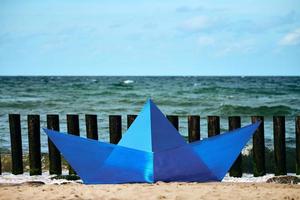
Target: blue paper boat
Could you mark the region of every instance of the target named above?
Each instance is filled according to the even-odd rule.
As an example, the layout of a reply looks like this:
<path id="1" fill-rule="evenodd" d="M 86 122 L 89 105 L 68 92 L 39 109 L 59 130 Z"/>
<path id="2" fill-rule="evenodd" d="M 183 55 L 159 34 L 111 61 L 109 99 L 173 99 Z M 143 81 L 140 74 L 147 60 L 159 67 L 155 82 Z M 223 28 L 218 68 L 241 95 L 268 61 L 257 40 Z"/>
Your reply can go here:
<path id="1" fill-rule="evenodd" d="M 104 184 L 127 183 L 152 183 L 158 181 L 162 181 L 169 182 L 173 181 L 196 182 L 221 181 L 236 159 L 241 151 L 260 124 L 260 122 L 255 123 L 236 130 L 188 144 L 163 114 L 151 100 L 148 100 L 143 109 L 117 145 L 106 143 L 45 129 L 44 130 L 68 162 L 81 178 L 85 184 Z"/>

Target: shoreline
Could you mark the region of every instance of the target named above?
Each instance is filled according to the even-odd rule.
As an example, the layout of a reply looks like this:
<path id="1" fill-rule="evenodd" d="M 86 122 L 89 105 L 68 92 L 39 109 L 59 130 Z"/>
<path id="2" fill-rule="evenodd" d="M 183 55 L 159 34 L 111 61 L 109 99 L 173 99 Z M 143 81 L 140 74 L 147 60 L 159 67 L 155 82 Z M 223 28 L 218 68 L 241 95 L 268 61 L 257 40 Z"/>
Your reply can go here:
<path id="1" fill-rule="evenodd" d="M 6 172 L 2 173 L 2 175 L 0 175 L 0 185 L 13 185 L 17 184 L 36 183 L 34 182 L 39 183 L 47 185 L 51 185 L 56 184 L 61 185 L 69 183 L 82 183 L 82 181 L 81 180 L 73 179 L 65 180 L 66 177 L 60 178 L 54 178 L 58 175 L 49 175 L 49 171 L 43 171 L 42 175 L 40 175 L 30 176 L 28 172 L 26 172 L 22 174 L 16 175 Z M 267 183 L 268 179 L 287 177 L 294 177 L 298 179 L 299 179 L 298 185 L 300 185 L 300 175 L 296 175 L 295 173 L 288 173 L 287 175 L 281 176 L 274 176 L 276 175 L 270 173 L 263 176 L 256 177 L 252 174 L 247 173 L 243 173 L 243 177 L 230 177 L 228 172 L 221 182 L 216 182 L 219 183 Z M 63 170 L 62 175 L 64 176 L 68 176 L 68 170 Z M 186 182 L 181 182 L 184 183 Z"/>

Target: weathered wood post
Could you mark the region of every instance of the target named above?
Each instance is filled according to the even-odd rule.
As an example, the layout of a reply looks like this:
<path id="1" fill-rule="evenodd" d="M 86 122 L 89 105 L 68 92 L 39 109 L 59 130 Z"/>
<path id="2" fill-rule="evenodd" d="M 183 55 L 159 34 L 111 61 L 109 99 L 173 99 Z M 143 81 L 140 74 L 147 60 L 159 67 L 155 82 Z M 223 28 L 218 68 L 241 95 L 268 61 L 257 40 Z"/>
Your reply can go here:
<path id="1" fill-rule="evenodd" d="M 275 175 L 286 175 L 287 171 L 286 170 L 286 155 L 285 136 L 285 117 L 283 116 L 274 116 L 273 119 L 274 142 L 274 146 L 275 166 Z"/>
<path id="2" fill-rule="evenodd" d="M 209 116 L 207 117 L 208 123 L 207 122 L 208 126 L 208 137 L 215 136 L 215 135 L 219 135 L 220 133 L 220 117 L 218 116 Z"/>
<path id="3" fill-rule="evenodd" d="M 48 142 L 49 160 L 49 173 L 51 174 L 55 174 L 59 175 L 62 173 L 61 160 L 61 156 L 59 151 L 49 138 L 48 137 Z M 53 130 L 58 131 L 60 130 L 59 125 L 59 115 L 47 115 L 47 128 Z"/>
<path id="4" fill-rule="evenodd" d="M 135 119 L 136 119 L 137 115 L 127 115 L 127 130 L 129 128 Z"/>
<path id="5" fill-rule="evenodd" d="M 190 143 L 195 141 L 200 140 L 200 116 L 198 115 L 194 115 L 192 116 L 188 116 L 188 140 Z"/>
<path id="6" fill-rule="evenodd" d="M 75 114 L 68 114 L 67 117 L 67 130 L 68 134 L 70 134 L 78 136 L 80 135 L 79 120 L 79 116 Z M 69 164 L 69 175 L 75 175 L 76 173 Z"/>
<path id="7" fill-rule="evenodd" d="M 122 119 L 121 115 L 110 115 L 109 118 L 109 127 L 110 139 L 110 143 L 117 144 L 120 140 L 122 137 Z"/>
<path id="8" fill-rule="evenodd" d="M 242 177 L 242 157 L 241 152 L 230 169 L 229 174 L 234 177 Z M 231 131 L 235 129 L 237 129 L 241 127 L 241 118 L 238 116 L 231 116 L 228 118 L 229 126 L 229 131 Z"/>
<path id="9" fill-rule="evenodd" d="M 168 120 L 169 120 L 176 129 L 177 130 L 179 130 L 179 123 L 178 116 L 174 115 L 167 115 Z"/>
<path id="10" fill-rule="evenodd" d="M 20 115 L 18 114 L 9 114 L 9 122 L 10 134 L 11 146 L 11 150 L 12 170 L 12 174 L 16 174 L 15 175 L 24 173 L 23 172 L 23 163 L 22 146 L 21 127 L 20 119 Z"/>
<path id="11" fill-rule="evenodd" d="M 300 175 L 300 116 L 297 116 L 296 119 L 296 125 L 295 129 L 296 131 L 295 130 L 296 134 L 296 174 L 299 175 Z"/>
<path id="12" fill-rule="evenodd" d="M 264 130 L 264 117 L 262 116 L 252 116 L 251 119 L 252 123 L 254 123 L 258 121 L 262 122 L 261 123 L 257 130 L 255 132 L 253 136 L 253 150 L 252 148 L 253 154 L 253 173 L 255 177 L 262 176 L 266 174 L 265 161 L 265 149 Z"/>
<path id="13" fill-rule="evenodd" d="M 85 115 L 86 125 L 86 130 L 87 138 L 94 139 L 94 140 L 98 140 L 98 130 L 97 115 L 87 115 L 89 114 Z"/>
<path id="14" fill-rule="evenodd" d="M 1 156 L 1 151 L 0 153 L 0 176 L 2 173 L 2 169 Z"/>
<path id="15" fill-rule="evenodd" d="M 30 171 L 30 175 L 41 175 L 42 172 L 41 167 L 41 153 L 40 134 L 40 116 L 38 115 L 28 115 L 28 131 L 29 151 L 29 159 Z"/>

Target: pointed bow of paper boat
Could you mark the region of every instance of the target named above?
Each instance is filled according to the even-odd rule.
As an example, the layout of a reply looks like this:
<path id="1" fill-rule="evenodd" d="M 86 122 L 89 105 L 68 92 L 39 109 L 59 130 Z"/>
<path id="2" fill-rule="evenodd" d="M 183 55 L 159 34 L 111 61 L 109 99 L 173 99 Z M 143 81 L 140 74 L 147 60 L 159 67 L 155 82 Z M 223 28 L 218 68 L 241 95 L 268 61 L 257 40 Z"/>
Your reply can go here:
<path id="1" fill-rule="evenodd" d="M 127 183 L 152 183 L 158 181 L 162 181 L 169 182 L 173 181 L 196 182 L 221 181 L 253 134 L 258 127 L 260 122 L 255 123 L 236 130 L 191 143 L 186 143 L 184 139 L 164 115 L 152 101 L 148 100 L 140 113 L 117 145 L 97 141 L 67 134 L 57 132 L 52 130 L 44 129 L 50 139 L 59 150 L 67 161 L 82 179 L 85 184 L 104 184 Z"/>

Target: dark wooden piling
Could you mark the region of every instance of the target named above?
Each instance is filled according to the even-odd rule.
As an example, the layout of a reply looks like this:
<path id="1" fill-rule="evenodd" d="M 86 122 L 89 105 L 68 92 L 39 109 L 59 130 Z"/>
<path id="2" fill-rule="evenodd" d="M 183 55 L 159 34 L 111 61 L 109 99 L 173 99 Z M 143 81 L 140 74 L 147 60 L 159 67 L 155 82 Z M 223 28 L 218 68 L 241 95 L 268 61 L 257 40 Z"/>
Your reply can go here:
<path id="1" fill-rule="evenodd" d="M 62 173 L 61 160 L 61 156 L 59 151 L 50 139 L 48 137 L 48 143 L 49 161 L 49 173 L 51 174 L 55 174 L 59 175 Z M 47 128 L 53 130 L 58 131 L 60 130 L 59 125 L 59 115 L 47 115 Z"/>
<path id="2" fill-rule="evenodd" d="M 207 118 L 208 124 L 207 122 L 208 126 L 208 137 L 214 136 L 220 134 L 220 117 L 218 116 L 208 116 Z"/>
<path id="3" fill-rule="evenodd" d="M 230 169 L 229 174 L 230 176 L 237 177 L 242 177 L 242 157 L 241 152 Z M 241 118 L 238 116 L 230 116 L 228 119 L 229 131 L 231 131 L 235 129 L 237 129 L 241 127 Z"/>
<path id="4" fill-rule="evenodd" d="M 296 125 L 295 129 L 296 137 L 296 174 L 299 175 L 300 175 L 300 116 L 297 116 L 296 119 Z"/>
<path id="5" fill-rule="evenodd" d="M 22 144 L 21 130 L 20 115 L 18 114 L 9 114 L 9 126 L 10 130 L 11 150 L 12 170 L 12 174 L 16 174 L 15 175 L 24 173 L 23 172 L 23 163 Z"/>
<path id="6" fill-rule="evenodd" d="M 121 115 L 110 115 L 109 118 L 109 127 L 110 139 L 110 143 L 117 144 L 120 140 L 122 137 L 122 119 Z"/>
<path id="7" fill-rule="evenodd" d="M 198 115 L 194 115 L 192 116 L 188 116 L 188 140 L 190 143 L 196 141 L 200 140 L 200 116 Z"/>
<path id="8" fill-rule="evenodd" d="M 127 130 L 129 128 L 135 119 L 136 119 L 137 115 L 127 115 Z"/>
<path id="9" fill-rule="evenodd" d="M 2 173 L 2 168 L 1 155 L 1 151 L 0 153 L 0 176 Z"/>
<path id="10" fill-rule="evenodd" d="M 179 130 L 179 123 L 178 116 L 174 115 L 167 115 L 168 120 L 169 120 L 176 129 L 177 130 Z"/>
<path id="11" fill-rule="evenodd" d="M 264 117 L 262 116 L 252 116 L 251 119 L 252 123 L 254 123 L 258 121 L 262 122 L 261 123 L 257 130 L 255 132 L 253 136 L 253 150 L 252 148 L 253 156 L 253 173 L 255 177 L 262 176 L 266 174 L 265 159 L 265 149 L 264 130 Z"/>
<path id="12" fill-rule="evenodd" d="M 38 175 L 42 173 L 41 164 L 40 122 L 40 115 L 28 115 L 28 130 L 29 152 L 29 157 L 30 175 Z M 273 119 L 275 170 L 275 175 L 283 175 L 287 174 L 286 163 L 285 124 L 285 116 L 274 116 Z M 21 129 L 20 114 L 9 114 L 9 122 L 11 146 L 12 174 L 23 174 L 23 159 Z M 251 116 L 252 124 L 261 120 L 261 124 L 254 134 L 253 137 L 253 172 L 254 176 L 262 176 L 266 174 L 265 154 L 264 123 L 264 117 L 260 116 Z M 59 152 L 52 142 L 48 140 L 49 156 L 49 170 L 50 174 L 61 174 L 62 169 L 61 162 L 61 157 Z M 109 120 L 110 141 L 115 144 L 118 143 L 122 136 L 122 121 L 120 115 L 110 115 Z M 188 138 L 189 142 L 200 140 L 200 116 L 196 115 L 188 116 Z M 97 115 L 85 115 L 86 124 L 87 138 L 98 139 Z M 295 117 L 296 155 L 296 173 L 300 175 L 300 116 Z M 220 120 L 219 116 L 208 116 L 208 137 L 220 134 Z M 67 115 L 67 121 L 68 133 L 75 135 L 79 135 L 79 115 Z M 47 128 L 54 130 L 59 131 L 59 115 L 47 115 Z M 241 167 L 239 163 L 240 156 L 230 170 L 230 175 L 240 177 L 242 172 Z M 229 131 L 240 127 L 240 117 L 229 117 Z M 177 130 L 179 126 L 178 116 L 168 115 L 167 117 Z M 129 127 L 137 116 L 135 115 L 127 115 L 127 127 Z M 70 174 L 76 174 L 70 167 Z M 0 175 L 1 173 L 1 157 L 0 159 Z M 236 164 L 238 167 L 234 170 Z"/>
<path id="13" fill-rule="evenodd" d="M 67 117 L 67 130 L 68 134 L 70 134 L 78 136 L 80 135 L 79 120 L 79 116 L 75 114 L 68 114 Z M 75 175 L 76 173 L 69 164 L 69 175 Z"/>
<path id="14" fill-rule="evenodd" d="M 30 175 L 41 175 L 42 172 L 41 167 L 41 152 L 40 133 L 40 116 L 38 115 L 28 115 L 28 131 L 29 151 L 29 159 L 30 171 Z"/>
<path id="15" fill-rule="evenodd" d="M 94 140 L 98 140 L 98 130 L 97 115 L 85 115 L 86 125 L 86 130 L 87 138 L 94 139 Z"/>
<path id="16" fill-rule="evenodd" d="M 273 125 L 274 139 L 274 143 L 275 169 L 275 175 L 286 175 L 287 171 L 286 170 L 286 156 L 285 137 L 285 117 L 283 116 L 274 116 L 273 119 Z"/>

